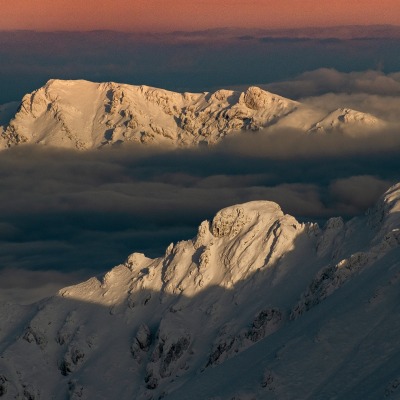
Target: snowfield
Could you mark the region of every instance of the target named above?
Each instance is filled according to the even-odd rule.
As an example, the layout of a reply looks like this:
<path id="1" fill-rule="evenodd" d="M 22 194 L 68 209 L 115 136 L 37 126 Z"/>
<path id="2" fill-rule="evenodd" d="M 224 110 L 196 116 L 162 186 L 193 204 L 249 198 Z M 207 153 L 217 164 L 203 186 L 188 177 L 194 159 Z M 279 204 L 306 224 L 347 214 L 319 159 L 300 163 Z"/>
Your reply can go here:
<path id="1" fill-rule="evenodd" d="M 218 212 L 212 221 L 202 221 L 195 238 L 169 245 L 162 258 L 151 259 L 142 254 L 134 253 L 104 276 L 94 277 L 83 283 L 60 290 L 58 294 L 30 306 L 1 305 L 0 336 L 0 396 L 6 399 L 161 399 L 359 399 L 400 398 L 399 298 L 400 284 L 400 183 L 389 189 L 366 215 L 345 222 L 340 218 L 332 218 L 323 228 L 314 223 L 299 223 L 294 217 L 284 214 L 276 202 L 258 201 L 231 206 Z M 88 89 L 83 96 L 91 97 L 100 87 L 87 82 Z M 182 104 L 184 96 L 175 95 L 176 104 Z M 294 103 L 284 103 L 285 109 Z M 42 111 L 36 110 L 39 120 Z"/>

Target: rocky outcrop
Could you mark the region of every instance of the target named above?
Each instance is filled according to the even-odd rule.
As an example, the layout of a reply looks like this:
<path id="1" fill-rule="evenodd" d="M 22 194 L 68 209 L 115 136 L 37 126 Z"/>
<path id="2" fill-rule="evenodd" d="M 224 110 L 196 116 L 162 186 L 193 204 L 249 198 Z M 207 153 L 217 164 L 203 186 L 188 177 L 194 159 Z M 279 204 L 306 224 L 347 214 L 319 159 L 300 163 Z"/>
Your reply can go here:
<path id="1" fill-rule="evenodd" d="M 268 308 L 259 312 L 248 328 L 241 330 L 241 332 L 234 336 L 229 333 L 230 331 L 229 324 L 223 327 L 208 359 L 206 367 L 222 363 L 224 361 L 243 351 L 250 346 L 276 331 L 277 331 L 283 322 L 284 317 L 281 310 L 274 308 Z"/>
<path id="2" fill-rule="evenodd" d="M 134 359 L 140 362 L 146 352 L 148 352 L 152 343 L 152 336 L 150 330 L 146 324 L 141 324 L 133 340 L 131 347 L 131 352 Z"/>

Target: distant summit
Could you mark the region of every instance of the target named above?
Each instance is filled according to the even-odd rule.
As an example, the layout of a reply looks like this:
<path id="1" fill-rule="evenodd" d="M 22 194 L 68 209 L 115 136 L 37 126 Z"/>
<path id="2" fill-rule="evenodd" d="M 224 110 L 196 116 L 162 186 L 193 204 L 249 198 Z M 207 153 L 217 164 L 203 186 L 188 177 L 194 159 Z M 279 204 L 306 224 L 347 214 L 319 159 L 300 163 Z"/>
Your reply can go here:
<path id="1" fill-rule="evenodd" d="M 338 127 L 342 133 L 351 134 L 361 128 L 365 131 L 381 128 L 386 124 L 374 116 L 346 109 L 337 110 L 327 115 L 323 111 L 251 86 L 244 92 L 225 90 L 219 90 L 213 93 L 178 93 L 146 86 L 135 86 L 110 82 L 106 83 L 97 83 L 81 80 L 49 80 L 45 86 L 24 96 L 17 112 L 13 115 L 11 111 L 15 105 L 5 105 L 0 108 L 0 146 L 4 148 L 27 143 L 78 149 L 90 149 L 131 142 L 146 144 L 158 144 L 176 147 L 185 147 L 203 144 L 213 144 L 234 133 L 259 130 L 268 131 L 270 127 L 290 127 L 308 132 L 323 131 L 327 133 Z"/>
<path id="2" fill-rule="evenodd" d="M 334 110 L 320 121 L 315 124 L 309 131 L 313 133 L 328 133 L 334 131 L 342 131 L 352 135 L 359 136 L 364 132 L 366 127 L 373 127 L 377 129 L 382 128 L 386 125 L 384 122 L 371 114 L 359 112 L 348 108 L 339 108 L 341 109 Z"/>

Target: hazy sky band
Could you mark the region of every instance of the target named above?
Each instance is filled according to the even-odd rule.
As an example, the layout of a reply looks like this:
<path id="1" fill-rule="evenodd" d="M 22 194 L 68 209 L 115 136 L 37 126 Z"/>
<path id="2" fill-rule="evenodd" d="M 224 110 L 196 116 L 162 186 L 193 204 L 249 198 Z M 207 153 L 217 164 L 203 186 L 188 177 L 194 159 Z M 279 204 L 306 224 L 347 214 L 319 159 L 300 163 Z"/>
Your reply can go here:
<path id="1" fill-rule="evenodd" d="M 358 40 L 327 40 L 321 39 L 293 40 L 289 37 L 274 40 L 261 31 L 256 38 L 252 32 L 237 30 L 225 32 L 206 31 L 198 34 L 194 37 L 183 34 L 153 35 L 130 34 L 107 31 L 79 32 L 52 32 L 44 33 L 28 31 L 0 32 L 0 104 L 12 101 L 21 101 L 23 95 L 43 85 L 50 79 L 85 79 L 98 82 L 111 81 L 140 85 L 144 84 L 176 91 L 202 92 L 242 85 L 241 90 L 245 87 L 286 80 L 306 71 L 329 67 L 343 72 L 377 70 L 389 73 L 400 71 L 400 29 L 383 27 L 376 28 L 344 29 L 345 37 L 360 35 L 374 38 Z M 336 29 L 322 32 L 316 28 L 313 34 L 324 37 L 342 36 L 343 32 Z M 374 39 L 383 35 L 388 38 Z M 278 90 L 278 94 L 289 95 Z M 305 93 L 296 93 L 301 97 Z"/>
<path id="2" fill-rule="evenodd" d="M 201 29 L 225 26 L 274 28 L 358 24 L 400 24 L 400 2 L 396 0 L 329 0 L 226 0 L 222 1 L 208 0 L 134 0 L 88 0 L 84 2 L 76 0 L 15 0 L 11 2 L 2 2 L 0 18 L 0 30 L 23 29 L 48 30 L 85 30 L 108 29 L 130 31 L 157 31 L 181 29 Z"/>

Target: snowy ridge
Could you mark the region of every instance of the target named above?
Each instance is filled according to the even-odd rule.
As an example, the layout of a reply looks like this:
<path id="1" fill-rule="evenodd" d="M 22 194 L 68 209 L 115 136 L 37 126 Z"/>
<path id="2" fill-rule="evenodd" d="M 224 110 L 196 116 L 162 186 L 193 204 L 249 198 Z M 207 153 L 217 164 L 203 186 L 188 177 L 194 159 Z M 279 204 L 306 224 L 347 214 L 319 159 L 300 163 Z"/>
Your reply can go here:
<path id="1" fill-rule="evenodd" d="M 399 307 L 396 301 L 400 282 L 400 184 L 388 190 L 368 215 L 345 223 L 340 217 L 329 220 L 323 229 L 313 223 L 299 223 L 294 217 L 284 214 L 276 202 L 258 201 L 228 207 L 218 212 L 211 222 L 203 220 L 195 238 L 170 245 L 162 258 L 152 259 L 137 253 L 130 255 L 125 263 L 114 268 L 103 277 L 94 277 L 80 284 L 62 289 L 57 295 L 29 307 L 3 305 L 0 325 L 2 338 L 0 350 L 0 392 L 8 398 L 69 399 L 157 399 L 161 397 L 174 399 L 237 398 L 331 398 L 334 391 L 357 399 L 368 398 L 362 385 L 368 374 L 390 371 L 374 387 L 375 399 L 396 392 L 400 359 L 396 358 L 400 328 L 395 312 Z M 355 377 L 345 385 L 340 375 L 342 370 Z M 385 347 L 370 348 L 376 340 L 386 343 Z M 321 350 L 331 358 L 322 357 Z M 358 351 L 350 358 L 354 347 Z M 338 345 L 333 351 L 331 343 Z"/>
<path id="2" fill-rule="evenodd" d="M 333 111 L 321 120 L 316 123 L 309 131 L 311 133 L 328 133 L 334 130 L 343 131 L 352 136 L 358 136 L 363 133 L 370 133 L 370 131 L 365 131 L 366 126 L 370 127 L 372 131 L 383 128 L 385 125 L 384 121 L 370 114 L 357 111 L 347 108 L 341 108 Z"/>
<path id="3" fill-rule="evenodd" d="M 88 149 L 129 142 L 178 146 L 191 146 L 216 143 L 227 135 L 243 130 L 266 130 L 272 126 L 287 126 L 311 132 L 328 131 L 339 127 L 344 133 L 357 131 L 381 128 L 385 123 L 371 115 L 346 109 L 337 110 L 327 115 L 302 104 L 265 91 L 257 87 L 249 87 L 244 93 L 228 90 L 219 90 L 213 93 L 178 93 L 146 86 L 136 86 L 111 82 L 105 83 L 97 83 L 81 80 L 49 80 L 46 85 L 31 93 L 24 96 L 18 111 L 12 118 L 9 110 L 14 109 L 7 106 L 0 107 L 0 146 L 4 148 L 24 143 L 33 143 L 78 149 Z"/>

